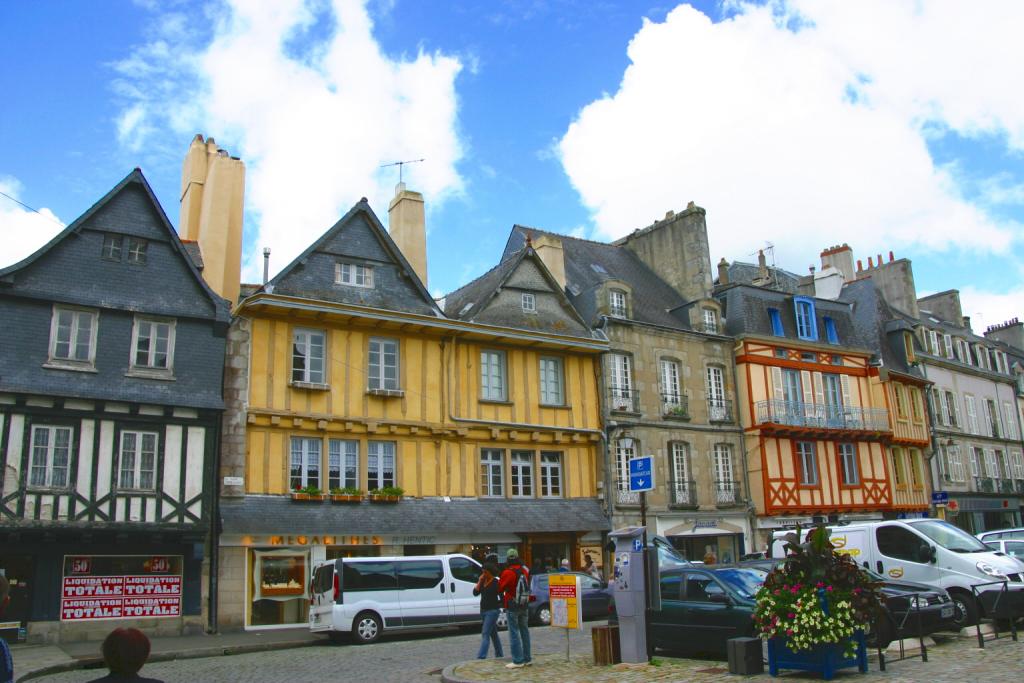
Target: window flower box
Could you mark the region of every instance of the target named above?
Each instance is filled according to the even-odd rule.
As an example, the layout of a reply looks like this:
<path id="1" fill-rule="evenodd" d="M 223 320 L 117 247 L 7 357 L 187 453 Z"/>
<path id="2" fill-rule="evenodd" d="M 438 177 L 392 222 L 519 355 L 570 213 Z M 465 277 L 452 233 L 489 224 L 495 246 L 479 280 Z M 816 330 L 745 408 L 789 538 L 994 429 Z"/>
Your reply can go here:
<path id="1" fill-rule="evenodd" d="M 302 488 L 296 488 L 291 493 L 292 501 L 309 502 L 321 502 L 326 498 L 325 494 L 315 487 L 309 486 Z"/>
<path id="2" fill-rule="evenodd" d="M 351 487 L 344 488 L 333 488 L 330 492 L 330 500 L 334 503 L 358 503 L 362 501 L 363 497 L 362 491 Z"/>
<path id="3" fill-rule="evenodd" d="M 404 490 L 399 487 L 384 487 L 382 488 L 369 491 L 369 498 L 371 502 L 378 503 L 398 503 L 404 494 Z"/>

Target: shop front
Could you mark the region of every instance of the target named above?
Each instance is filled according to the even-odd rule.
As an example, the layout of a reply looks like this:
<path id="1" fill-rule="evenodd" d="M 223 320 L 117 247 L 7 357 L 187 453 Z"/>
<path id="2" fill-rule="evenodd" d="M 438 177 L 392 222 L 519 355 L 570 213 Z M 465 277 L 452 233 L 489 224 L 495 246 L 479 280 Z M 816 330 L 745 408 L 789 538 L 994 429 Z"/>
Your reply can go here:
<path id="1" fill-rule="evenodd" d="M 659 533 L 667 538 L 684 557 L 692 561 L 699 561 L 708 564 L 727 564 L 739 561 L 748 546 L 746 540 L 749 536 L 749 524 L 743 516 L 697 516 L 691 515 L 679 517 L 658 517 L 656 525 Z"/>
<path id="2" fill-rule="evenodd" d="M 944 508 L 939 509 L 946 520 L 973 535 L 986 531 L 1021 527 L 1021 506 L 1024 502 L 1024 498 L 1009 496 L 955 495 L 951 493 L 948 502 Z"/>

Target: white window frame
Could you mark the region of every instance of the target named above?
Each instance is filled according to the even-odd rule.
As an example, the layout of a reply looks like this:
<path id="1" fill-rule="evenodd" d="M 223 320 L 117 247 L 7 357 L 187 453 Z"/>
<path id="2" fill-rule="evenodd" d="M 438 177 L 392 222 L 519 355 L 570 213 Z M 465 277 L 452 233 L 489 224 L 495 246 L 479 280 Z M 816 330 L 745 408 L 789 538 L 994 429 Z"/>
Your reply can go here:
<path id="1" fill-rule="evenodd" d="M 943 334 L 944 354 L 946 358 L 953 359 L 954 357 L 953 350 L 952 337 L 948 334 Z"/>
<path id="2" fill-rule="evenodd" d="M 335 267 L 335 283 L 338 284 L 363 288 L 374 288 L 373 267 L 362 264 L 347 262 L 336 262 Z"/>
<path id="3" fill-rule="evenodd" d="M 972 394 L 965 394 L 964 396 L 965 410 L 967 418 L 967 431 L 972 434 L 979 434 L 976 409 L 975 398 Z"/>
<path id="4" fill-rule="evenodd" d="M 796 453 L 799 460 L 799 485 L 802 486 L 814 487 L 820 485 L 820 478 L 816 453 L 816 443 L 809 441 L 796 441 Z"/>
<path id="5" fill-rule="evenodd" d="M 70 487 L 71 463 L 74 451 L 74 428 L 63 425 L 33 425 L 31 431 L 31 453 L 28 476 L 28 488 L 63 489 Z M 59 450 L 63 451 L 63 463 L 58 465 L 58 449 L 56 437 L 58 433 L 66 435 L 66 446 L 60 446 Z M 41 432 L 46 434 L 46 444 L 41 446 L 39 439 Z"/>
<path id="6" fill-rule="evenodd" d="M 1020 450 L 1010 452 L 1010 458 L 1013 469 L 1013 478 L 1024 480 L 1024 455 Z"/>
<path id="7" fill-rule="evenodd" d="M 988 478 L 998 479 L 1001 475 L 998 461 L 997 460 L 995 450 L 990 448 L 984 449 L 984 468 L 985 476 Z"/>
<path id="8" fill-rule="evenodd" d="M 123 430 L 120 434 L 118 465 L 118 490 L 131 490 L 152 491 L 156 490 L 156 475 L 159 450 L 159 434 L 153 431 Z M 148 468 L 143 466 L 143 460 L 147 454 L 151 457 Z M 149 474 L 149 485 L 143 485 L 143 474 Z M 148 437 L 152 439 L 151 448 L 145 448 L 145 442 Z M 126 444 L 130 439 L 134 441 L 134 448 L 129 449 Z"/>
<path id="9" fill-rule="evenodd" d="M 609 385 L 611 405 L 611 410 L 617 410 L 631 412 L 636 409 L 632 388 L 632 358 L 626 354 L 611 353 L 609 357 L 610 370 L 609 377 L 610 381 Z"/>
<path id="10" fill-rule="evenodd" d="M 481 497 L 504 497 L 504 457 L 505 451 L 501 449 L 481 448 L 480 456 Z"/>
<path id="11" fill-rule="evenodd" d="M 941 355 L 939 349 L 938 332 L 935 330 L 928 330 L 927 335 L 929 343 L 929 352 L 933 355 L 937 356 Z"/>
<path id="12" fill-rule="evenodd" d="M 371 337 L 368 342 L 367 365 L 367 390 L 401 391 L 401 377 L 400 373 L 401 365 L 401 347 L 400 340 L 388 337 Z M 393 363 L 388 362 L 389 356 L 393 357 Z M 389 377 L 389 370 L 393 370 L 393 376 Z M 377 361 L 373 362 L 376 354 Z"/>
<path id="13" fill-rule="evenodd" d="M 530 498 L 534 497 L 533 491 L 534 451 L 512 450 L 510 458 L 510 478 L 509 489 L 511 498 Z"/>
<path id="14" fill-rule="evenodd" d="M 327 490 L 329 491 L 333 488 L 360 488 L 359 455 L 359 440 L 335 439 L 331 438 L 328 443 L 327 480 Z M 337 477 L 332 476 L 332 469 L 338 472 Z M 348 473 L 351 468 L 352 474 Z"/>
<path id="15" fill-rule="evenodd" d="M 101 248 L 101 257 L 105 260 L 119 262 L 122 260 L 123 244 L 123 236 L 113 233 L 104 233 Z"/>
<path id="16" fill-rule="evenodd" d="M 127 263 L 141 265 L 145 265 L 147 261 L 148 241 L 139 237 L 127 236 L 126 259 Z"/>
<path id="17" fill-rule="evenodd" d="M 536 299 L 534 293 L 523 292 L 521 295 L 521 300 L 522 310 L 527 313 L 537 313 L 536 304 Z"/>
<path id="18" fill-rule="evenodd" d="M 1012 440 L 1018 440 L 1018 435 L 1015 410 L 1012 404 L 1008 402 L 1003 402 L 1003 408 L 1004 418 L 1003 425 L 1006 432 L 1006 438 Z"/>
<path id="19" fill-rule="evenodd" d="M 143 316 L 135 316 L 132 333 L 130 365 L 132 370 L 138 372 L 168 374 L 173 374 L 175 341 L 176 335 L 176 320 L 172 319 Z M 167 363 L 163 366 L 155 364 L 155 357 L 158 352 L 156 341 L 159 326 L 167 326 L 167 334 L 165 354 Z M 146 352 L 146 362 L 141 364 L 138 362 L 141 351 L 139 347 L 140 341 L 143 337 L 142 332 L 142 326 L 149 326 L 149 348 Z"/>
<path id="20" fill-rule="evenodd" d="M 626 293 L 618 289 L 609 289 L 609 316 L 619 318 L 626 318 L 628 314 L 627 301 Z"/>
<path id="21" fill-rule="evenodd" d="M 322 440 L 318 438 L 295 436 L 291 436 L 289 444 L 289 487 L 292 491 L 297 487 L 302 488 L 313 486 L 322 490 Z M 301 473 L 296 477 L 293 473 L 297 465 Z M 298 482 L 294 481 L 298 477 Z"/>
<path id="22" fill-rule="evenodd" d="M 703 308 L 703 322 L 706 333 L 718 334 L 718 320 L 716 310 L 709 308 Z"/>
<path id="23" fill-rule="evenodd" d="M 553 356 L 540 356 L 539 362 L 540 399 L 541 405 L 561 406 L 565 405 L 563 358 Z"/>
<path id="24" fill-rule="evenodd" d="M 727 399 L 724 368 L 716 365 L 708 365 L 705 369 L 705 380 L 709 415 L 709 419 L 714 421 L 723 420 L 727 417 Z"/>
<path id="25" fill-rule="evenodd" d="M 54 305 L 52 310 L 48 357 L 49 361 L 48 365 L 75 369 L 88 368 L 94 368 L 98 333 L 98 323 L 99 313 L 94 309 L 60 305 Z M 79 343 L 79 337 L 81 325 L 80 321 L 83 317 L 89 319 L 89 337 L 86 358 L 79 358 L 76 354 Z M 59 322 L 62 313 L 71 314 L 71 321 L 66 342 L 59 341 L 58 336 L 60 327 Z M 57 356 L 57 345 L 65 342 L 68 346 L 68 356 Z"/>
<path id="26" fill-rule="evenodd" d="M 630 446 L 626 446 L 623 440 L 619 439 L 616 443 L 616 456 L 617 470 L 616 487 L 619 492 L 627 493 L 630 491 L 629 484 L 630 477 L 629 470 L 629 461 L 638 457 L 637 441 L 632 440 Z"/>
<path id="27" fill-rule="evenodd" d="M 326 384 L 326 331 L 308 328 L 294 328 L 292 336 L 291 375 L 291 381 L 309 384 Z M 296 362 L 298 358 L 303 358 L 305 367 L 301 368 L 296 368 Z M 317 345 L 314 340 L 319 337 L 319 357 L 313 353 Z M 320 368 L 318 374 L 313 368 L 314 361 L 319 361 Z M 301 376 L 296 376 L 297 371 Z"/>
<path id="28" fill-rule="evenodd" d="M 540 451 L 540 496 L 544 498 L 563 498 L 563 485 L 562 468 L 563 456 L 561 451 Z"/>
<path id="29" fill-rule="evenodd" d="M 508 380 L 506 360 L 506 352 L 502 350 L 490 349 L 482 349 L 480 353 L 480 399 L 486 401 L 496 401 L 503 402 L 508 400 Z"/>
<path id="30" fill-rule="evenodd" d="M 659 359 L 659 373 L 661 388 L 661 397 L 663 408 L 663 412 L 668 413 L 673 408 L 681 405 L 683 401 L 680 382 L 681 364 L 673 359 Z"/>
<path id="31" fill-rule="evenodd" d="M 395 441 L 367 441 L 367 490 L 375 490 L 390 486 L 395 486 L 397 479 L 397 446 Z M 390 465 L 390 477 L 386 474 Z"/>
<path id="32" fill-rule="evenodd" d="M 961 452 L 958 445 L 952 445 L 946 447 L 947 464 L 948 474 L 951 481 L 962 483 L 966 481 L 966 475 Z"/>
<path id="33" fill-rule="evenodd" d="M 838 451 L 840 464 L 842 483 L 847 486 L 856 486 L 860 485 L 860 481 L 858 457 L 858 449 L 854 443 L 846 442 L 838 443 Z"/>
<path id="34" fill-rule="evenodd" d="M 968 455 L 970 472 L 972 477 L 975 478 L 981 477 L 981 463 L 984 457 L 983 452 L 979 454 L 980 449 L 976 447 L 970 447 Z"/>
<path id="35" fill-rule="evenodd" d="M 716 490 L 733 492 L 735 486 L 735 481 L 732 457 L 732 447 L 728 444 L 716 444 L 713 446 L 712 457 Z"/>

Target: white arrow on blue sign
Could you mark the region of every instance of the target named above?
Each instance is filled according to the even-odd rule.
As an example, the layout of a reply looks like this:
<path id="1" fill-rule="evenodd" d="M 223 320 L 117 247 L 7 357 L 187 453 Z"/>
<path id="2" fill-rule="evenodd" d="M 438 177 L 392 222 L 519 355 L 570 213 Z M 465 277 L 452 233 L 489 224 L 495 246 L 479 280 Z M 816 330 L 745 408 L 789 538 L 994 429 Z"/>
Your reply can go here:
<path id="1" fill-rule="evenodd" d="M 653 456 L 648 455 L 637 457 L 629 461 L 629 492 L 639 492 L 653 490 L 654 486 L 653 463 Z"/>

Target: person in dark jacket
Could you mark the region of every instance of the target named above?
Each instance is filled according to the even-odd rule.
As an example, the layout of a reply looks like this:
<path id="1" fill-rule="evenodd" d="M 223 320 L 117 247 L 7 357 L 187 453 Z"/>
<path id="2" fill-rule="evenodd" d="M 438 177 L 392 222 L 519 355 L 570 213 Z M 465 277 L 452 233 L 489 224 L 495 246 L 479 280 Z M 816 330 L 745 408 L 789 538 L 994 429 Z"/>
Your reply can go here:
<path id="1" fill-rule="evenodd" d="M 150 655 L 150 641 L 144 633 L 135 628 L 117 628 L 110 633 L 103 642 L 101 649 L 105 661 L 110 671 L 108 675 L 94 680 L 89 683 L 164 683 L 156 679 L 140 677 L 138 673 Z"/>
<path id="2" fill-rule="evenodd" d="M 480 609 L 483 623 L 481 644 L 477 655 L 477 659 L 486 659 L 489 646 L 493 641 L 495 658 L 503 658 L 503 648 L 498 633 L 497 625 L 501 606 L 498 589 L 499 583 L 498 578 L 499 572 L 496 564 L 492 562 L 486 562 L 479 580 L 473 590 L 473 594 L 481 596 Z"/>
<path id="3" fill-rule="evenodd" d="M 531 647 L 529 631 L 529 608 L 515 606 L 514 601 L 518 579 L 521 574 L 525 579 L 526 585 L 530 586 L 530 575 L 528 570 L 522 563 L 515 548 L 507 550 L 507 565 L 499 580 L 499 589 L 502 594 L 506 611 L 513 662 L 506 664 L 506 668 L 521 668 L 532 664 Z"/>

